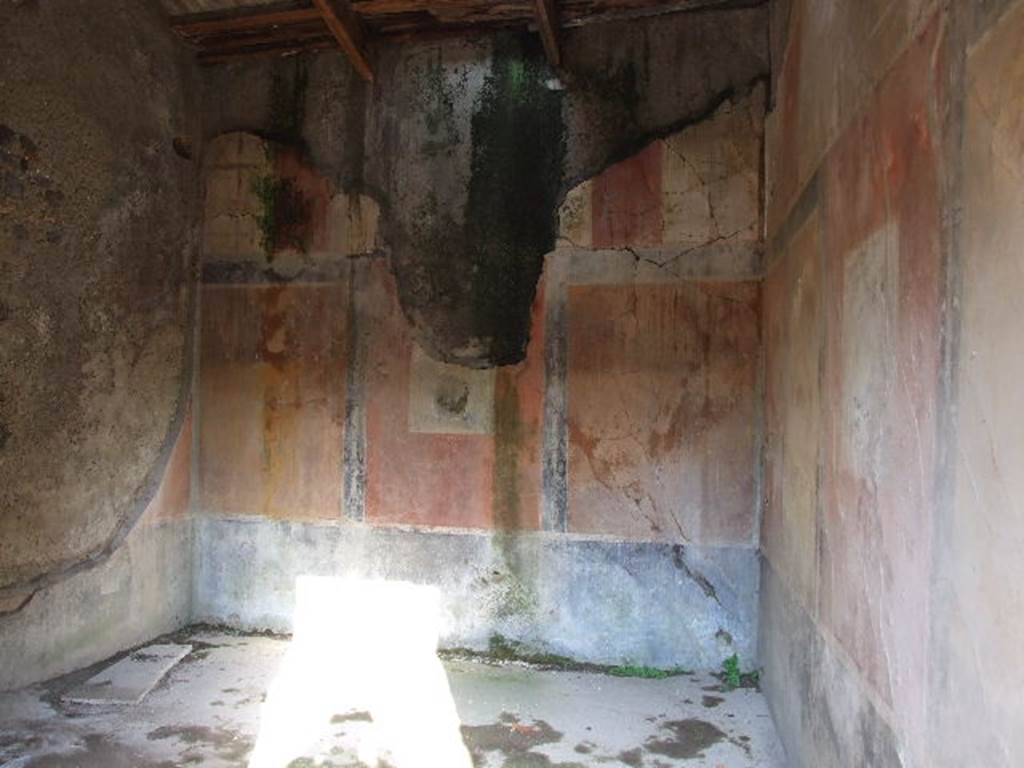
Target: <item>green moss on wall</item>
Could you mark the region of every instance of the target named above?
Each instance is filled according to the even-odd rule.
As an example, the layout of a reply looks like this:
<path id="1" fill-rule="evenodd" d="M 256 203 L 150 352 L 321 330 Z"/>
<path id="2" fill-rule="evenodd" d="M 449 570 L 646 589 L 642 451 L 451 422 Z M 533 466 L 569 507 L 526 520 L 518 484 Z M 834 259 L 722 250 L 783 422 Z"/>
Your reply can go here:
<path id="1" fill-rule="evenodd" d="M 488 650 L 484 652 L 463 648 L 444 649 L 440 652 L 441 658 L 454 659 L 468 658 L 474 660 L 497 664 L 516 663 L 549 670 L 587 672 L 610 675 L 618 677 L 632 677 L 648 679 L 662 679 L 670 677 L 692 674 L 692 671 L 681 667 L 659 668 L 632 664 L 628 662 L 621 665 L 602 664 L 579 661 L 566 656 L 532 648 L 528 645 L 508 638 L 500 634 L 492 634 L 488 641 Z"/>
<path id="2" fill-rule="evenodd" d="M 557 207 L 565 150 L 561 92 L 547 88 L 546 81 L 551 76 L 537 42 L 525 37 L 502 37 L 496 44 L 492 71 L 485 82 L 479 106 L 472 120 L 472 154 L 471 179 L 464 220 L 472 269 L 470 294 L 474 318 L 479 327 L 492 330 L 490 357 L 498 365 L 521 361 L 529 335 L 530 310 L 545 254 L 553 248 L 557 233 Z"/>
<path id="3" fill-rule="evenodd" d="M 305 237 L 306 224 L 309 214 L 309 203 L 289 179 L 283 179 L 272 176 L 264 176 L 254 180 L 253 191 L 261 203 L 261 211 L 258 220 L 258 224 L 261 234 L 261 244 L 269 260 L 273 260 L 276 251 L 289 248 L 305 252 Z"/>

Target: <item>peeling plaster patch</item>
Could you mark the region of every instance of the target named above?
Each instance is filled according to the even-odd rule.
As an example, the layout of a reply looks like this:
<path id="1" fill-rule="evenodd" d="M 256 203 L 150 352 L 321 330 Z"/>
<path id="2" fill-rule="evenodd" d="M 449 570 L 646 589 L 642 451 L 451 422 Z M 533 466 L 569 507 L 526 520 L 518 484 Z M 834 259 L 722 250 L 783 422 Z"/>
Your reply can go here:
<path id="1" fill-rule="evenodd" d="M 593 242 L 592 235 L 593 219 L 592 192 L 593 182 L 588 180 L 572 188 L 567 194 L 559 210 L 559 240 L 577 247 L 590 247 Z"/>
<path id="2" fill-rule="evenodd" d="M 759 238 L 761 116 L 764 106 L 764 87 L 759 85 L 747 99 L 727 100 L 710 118 L 666 139 L 663 171 L 664 241 L 668 243 L 693 244 L 725 240 L 755 240 Z"/>
<path id="3" fill-rule="evenodd" d="M 559 210 L 559 243 L 581 248 L 600 247 L 687 251 L 712 244 L 757 242 L 760 238 L 760 152 L 763 130 L 764 86 L 758 82 L 746 96 L 725 98 L 712 114 L 663 139 L 652 141 L 637 153 L 603 170 L 600 174 L 570 189 Z"/>
<path id="4" fill-rule="evenodd" d="M 237 132 L 220 136 L 208 144 L 206 160 L 206 194 L 204 206 L 203 237 L 203 254 L 205 262 L 248 260 L 262 261 L 268 256 L 259 223 L 264 209 L 258 193 L 259 181 L 273 177 L 273 164 L 268 144 L 253 134 Z"/>

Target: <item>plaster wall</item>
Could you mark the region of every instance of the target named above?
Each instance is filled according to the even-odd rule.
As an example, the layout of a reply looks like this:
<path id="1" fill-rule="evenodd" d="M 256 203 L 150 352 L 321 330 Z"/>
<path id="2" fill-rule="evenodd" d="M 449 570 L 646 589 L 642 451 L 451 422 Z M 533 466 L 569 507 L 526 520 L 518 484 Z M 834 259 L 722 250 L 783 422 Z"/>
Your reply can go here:
<path id="1" fill-rule="evenodd" d="M 1021 3 L 844 5 L 796 2 L 773 4 L 774 108 L 767 121 L 768 261 L 763 307 L 766 366 L 765 500 L 760 644 L 765 687 L 784 743 L 795 766 L 865 766 L 1014 765 L 1020 762 L 1021 713 L 1008 689 L 1024 663 L 1024 656 L 1002 644 L 1017 612 L 1010 551 L 1021 527 L 1011 510 L 1013 448 L 999 434 L 1014 425 L 1012 325 L 1001 312 L 1017 278 L 1001 255 L 1019 249 L 1020 174 L 1014 175 L 1013 128 L 1021 123 L 1013 67 L 1019 68 Z M 998 670 L 980 660 L 1000 658 Z M 999 584 L 980 575 L 999 572 Z"/>
<path id="2" fill-rule="evenodd" d="M 1020 289 L 1024 288 L 1021 255 L 1024 238 L 1024 101 L 1019 84 L 1024 81 L 1024 3 L 988 3 L 965 21 L 969 34 L 965 55 L 962 149 L 959 166 L 963 220 L 955 241 L 960 258 L 955 282 L 960 310 L 955 349 L 949 351 L 956 373 L 955 443 L 947 455 L 952 472 L 948 515 L 936 532 L 936 569 L 942 574 L 936 589 L 931 677 L 933 765 L 943 768 L 982 756 L 992 765 L 1007 766 L 1024 761 L 1024 707 L 1016 692 L 1024 681 L 1024 655 L 1013 639 L 1024 631 L 1024 593 L 1019 586 L 1020 553 L 1024 540 L 1024 519 L 1021 515 L 1020 431 L 1021 413 L 1019 378 L 1023 361 L 1017 330 Z"/>

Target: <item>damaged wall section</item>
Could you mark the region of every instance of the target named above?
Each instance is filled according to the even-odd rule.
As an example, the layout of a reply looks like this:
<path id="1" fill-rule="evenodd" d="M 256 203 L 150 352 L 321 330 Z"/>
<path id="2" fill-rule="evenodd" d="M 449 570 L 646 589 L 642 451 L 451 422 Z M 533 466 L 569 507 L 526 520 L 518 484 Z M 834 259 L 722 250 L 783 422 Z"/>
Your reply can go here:
<path id="1" fill-rule="evenodd" d="M 212 71 L 207 79 L 205 116 L 208 137 L 242 128 L 304 150 L 310 163 L 345 192 L 367 194 L 380 204 L 383 240 L 388 244 L 403 310 L 419 344 L 437 359 L 476 367 L 521 362 L 525 357 L 530 308 L 543 256 L 555 246 L 555 208 L 570 187 L 639 150 L 653 138 L 673 133 L 712 114 L 722 101 L 745 93 L 768 76 L 765 8 L 725 12 L 698 12 L 566 31 L 564 82 L 546 67 L 542 51 L 527 36 L 503 35 L 471 42 L 455 41 L 381 48 L 375 62 L 375 85 L 364 84 L 344 61 L 328 55 L 237 65 Z"/>

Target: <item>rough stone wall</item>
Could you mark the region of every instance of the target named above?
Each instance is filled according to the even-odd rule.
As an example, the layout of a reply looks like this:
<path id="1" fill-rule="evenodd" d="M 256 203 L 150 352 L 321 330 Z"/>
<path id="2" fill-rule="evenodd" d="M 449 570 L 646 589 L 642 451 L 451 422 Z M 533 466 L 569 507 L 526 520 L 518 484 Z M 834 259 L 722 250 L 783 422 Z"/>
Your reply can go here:
<path id="1" fill-rule="evenodd" d="M 1014 631 L 1005 621 L 1019 612 L 1010 551 L 1021 530 L 1008 506 L 1014 477 L 998 470 L 1017 450 L 992 430 L 1015 423 L 1010 325 L 993 319 L 1007 306 L 1019 269 L 1010 266 L 1020 215 L 1020 101 L 1012 72 L 1021 68 L 1021 3 L 942 4 L 925 2 L 826 4 L 793 0 L 772 6 L 774 106 L 767 123 L 767 226 L 769 267 L 764 287 L 766 445 L 765 449 L 761 647 L 765 686 L 784 742 L 796 766 L 874 766 L 1017 765 L 1021 760 L 1022 711 L 1006 686 L 1020 680 L 1024 656 L 1003 643 Z M 986 582 L 979 573 L 1001 574 Z"/>
<path id="2" fill-rule="evenodd" d="M 571 33 L 566 45 L 569 74 L 560 83 L 524 37 L 382 49 L 372 90 L 353 79 L 343 58 L 334 54 L 212 71 L 206 81 L 208 138 L 199 394 L 198 506 L 211 520 L 200 528 L 196 602 L 199 618 L 286 629 L 293 577 L 310 561 L 322 572 L 411 573 L 380 560 L 376 541 L 401 537 L 423 568 L 416 577 L 449 585 L 446 641 L 483 647 L 494 632 L 567 655 L 618 661 L 630 648 L 635 660 L 713 666 L 736 650 L 753 664 L 756 579 L 760 271 L 762 267 L 761 152 L 766 84 L 766 13 L 761 9 L 615 26 L 627 47 L 606 48 L 609 30 Z M 564 571 L 580 562 L 610 589 L 582 593 L 579 607 L 567 604 Z M 673 631 L 638 595 L 655 596 L 669 575 L 677 581 L 660 605 L 684 622 Z M 615 639 L 612 625 L 632 622 L 637 631 Z M 638 544 L 595 549 L 593 538 Z M 451 550 L 459 565 L 434 558 Z"/>
<path id="3" fill-rule="evenodd" d="M 187 544 L 173 551 L 183 559 L 172 567 L 127 557 L 125 548 L 156 539 L 134 531 L 146 507 L 180 511 L 187 504 L 188 465 L 153 502 L 183 424 L 188 402 L 194 275 L 197 253 L 200 132 L 196 121 L 194 72 L 187 52 L 172 40 L 161 13 L 149 4 L 111 2 L 100 13 L 87 2 L 5 2 L 0 9 L 0 500 L 0 655 L 19 662 L 0 675 L 1 683 L 65 671 L 68 658 L 83 664 L 164 629 L 186 612 L 173 608 L 178 597 L 187 601 Z M 144 582 L 153 606 L 133 616 L 118 609 L 116 622 L 107 608 L 139 598 Z M 98 603 L 67 596 L 86 594 L 100 571 L 107 574 Z M 186 538 L 186 521 L 164 517 L 161 526 Z M 172 574 L 186 583 L 174 595 Z"/>
<path id="4" fill-rule="evenodd" d="M 15 609 L 0 619 L 0 690 L 8 690 L 75 671 L 187 624 L 191 616 L 193 544 L 190 505 L 192 444 L 191 419 L 188 415 L 171 453 L 164 475 L 144 512 L 108 557 L 27 595 Z"/>

